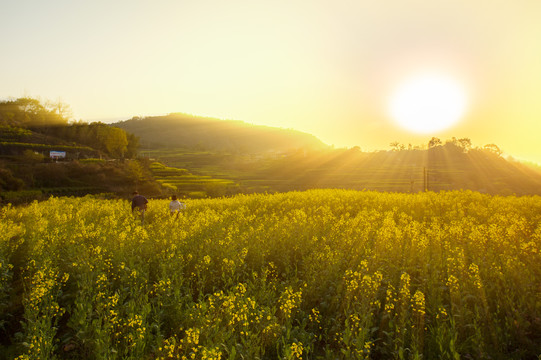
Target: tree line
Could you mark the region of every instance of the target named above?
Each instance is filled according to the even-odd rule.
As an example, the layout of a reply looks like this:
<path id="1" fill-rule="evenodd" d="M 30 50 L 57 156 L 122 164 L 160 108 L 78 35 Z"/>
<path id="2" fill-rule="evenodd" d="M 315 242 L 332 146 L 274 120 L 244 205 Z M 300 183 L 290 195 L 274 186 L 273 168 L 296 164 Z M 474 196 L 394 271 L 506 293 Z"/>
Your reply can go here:
<path id="1" fill-rule="evenodd" d="M 466 153 L 473 149 L 472 141 L 468 138 L 459 138 L 453 137 L 449 140 L 446 140 L 445 143 L 439 138 L 433 137 L 429 140 L 427 145 L 416 146 L 412 146 L 412 144 L 408 144 L 408 146 L 397 141 L 391 142 L 389 145 L 393 151 L 412 150 L 422 150 L 431 149 L 440 146 L 452 147 L 462 152 Z M 481 150 L 495 154 L 501 156 L 504 152 L 495 144 L 487 144 L 482 147 L 474 148 L 478 150 Z"/>
<path id="2" fill-rule="evenodd" d="M 22 98 L 0 101 L 0 126 L 5 127 L 27 129 L 37 133 L 57 138 L 66 141 L 88 146 L 114 158 L 136 158 L 139 141 L 138 137 L 122 129 L 99 122 L 91 123 L 80 121 L 71 121 L 71 112 L 68 105 L 58 102 L 42 102 L 37 99 L 26 97 Z"/>

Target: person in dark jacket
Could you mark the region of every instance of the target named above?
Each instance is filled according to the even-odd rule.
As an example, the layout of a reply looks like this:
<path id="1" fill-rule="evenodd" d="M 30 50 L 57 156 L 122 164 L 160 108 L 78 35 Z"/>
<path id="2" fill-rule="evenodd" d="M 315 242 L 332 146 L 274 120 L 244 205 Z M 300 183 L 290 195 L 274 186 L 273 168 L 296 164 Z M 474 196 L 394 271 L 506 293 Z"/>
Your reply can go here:
<path id="1" fill-rule="evenodd" d="M 147 208 L 148 201 L 145 197 L 141 195 L 136 191 L 134 192 L 133 193 L 133 197 L 131 203 L 132 213 L 136 210 L 140 213 L 141 217 L 141 222 L 143 223 L 144 222 L 144 218 L 145 212 Z"/>

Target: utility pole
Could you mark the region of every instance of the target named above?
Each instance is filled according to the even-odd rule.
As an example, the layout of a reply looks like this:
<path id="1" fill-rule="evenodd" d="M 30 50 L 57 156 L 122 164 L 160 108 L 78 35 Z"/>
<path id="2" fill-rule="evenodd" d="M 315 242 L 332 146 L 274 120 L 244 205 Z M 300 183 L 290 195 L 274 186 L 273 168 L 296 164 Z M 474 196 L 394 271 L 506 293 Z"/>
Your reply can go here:
<path id="1" fill-rule="evenodd" d="M 425 166 L 423 169 L 423 187 L 424 187 L 423 191 L 429 191 L 429 172 Z"/>
<path id="2" fill-rule="evenodd" d="M 423 170 L 423 191 L 426 192 L 426 167 L 424 167 Z"/>

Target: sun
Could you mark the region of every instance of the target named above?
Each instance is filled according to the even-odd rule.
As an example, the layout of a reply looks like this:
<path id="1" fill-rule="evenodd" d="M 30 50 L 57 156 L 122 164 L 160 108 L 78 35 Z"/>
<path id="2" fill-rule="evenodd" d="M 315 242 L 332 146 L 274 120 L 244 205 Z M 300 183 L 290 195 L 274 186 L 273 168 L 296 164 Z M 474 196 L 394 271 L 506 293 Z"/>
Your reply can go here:
<path id="1" fill-rule="evenodd" d="M 441 74 L 430 73 L 412 76 L 397 87 L 390 100 L 390 112 L 393 119 L 403 128 L 416 133 L 432 133 L 446 129 L 457 123 L 462 117 L 466 109 L 467 97 L 463 86 L 452 77 Z"/>

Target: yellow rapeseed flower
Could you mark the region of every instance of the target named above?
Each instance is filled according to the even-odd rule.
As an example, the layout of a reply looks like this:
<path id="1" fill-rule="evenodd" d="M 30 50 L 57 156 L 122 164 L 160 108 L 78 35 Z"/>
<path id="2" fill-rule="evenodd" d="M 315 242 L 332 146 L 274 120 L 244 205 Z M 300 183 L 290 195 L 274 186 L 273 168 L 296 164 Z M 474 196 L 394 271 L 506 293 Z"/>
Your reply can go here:
<path id="1" fill-rule="evenodd" d="M 290 347 L 292 359 L 302 359 L 303 345 L 301 342 L 293 342 Z"/>

